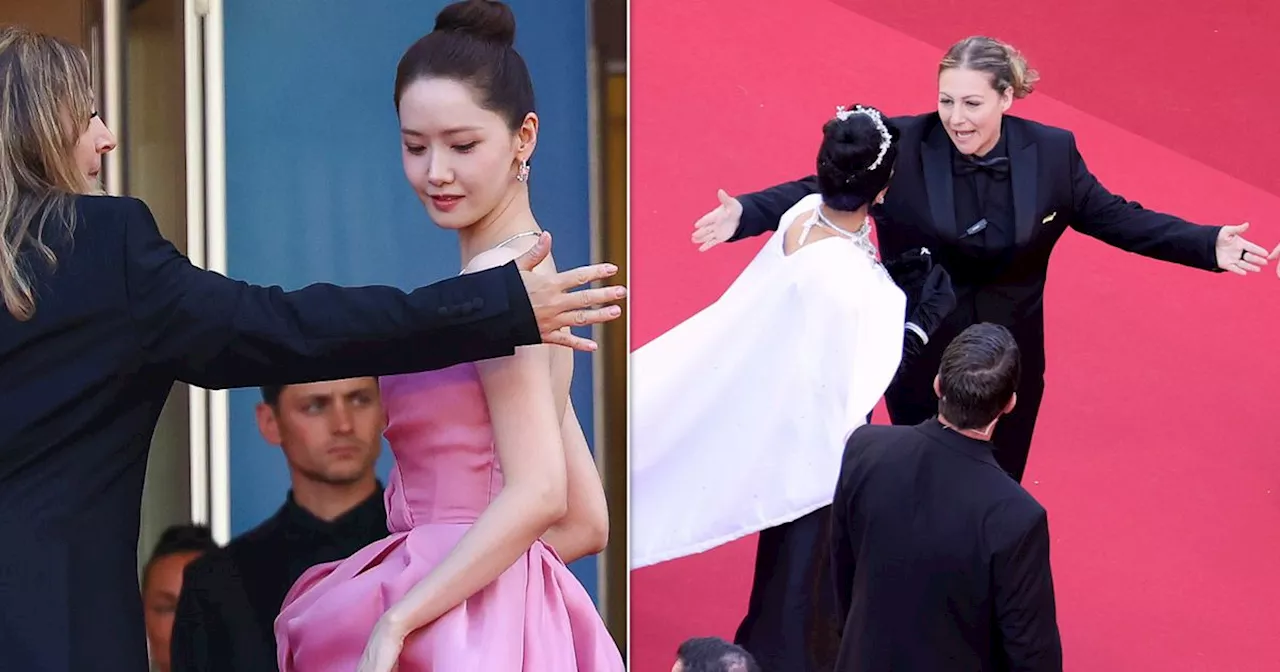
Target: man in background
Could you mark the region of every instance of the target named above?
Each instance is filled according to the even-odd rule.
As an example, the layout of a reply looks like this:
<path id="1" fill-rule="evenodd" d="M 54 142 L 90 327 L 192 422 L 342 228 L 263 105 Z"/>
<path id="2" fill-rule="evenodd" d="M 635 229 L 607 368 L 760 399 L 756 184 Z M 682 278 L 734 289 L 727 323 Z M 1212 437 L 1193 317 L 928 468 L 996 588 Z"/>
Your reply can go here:
<path id="1" fill-rule="evenodd" d="M 751 654 L 741 647 L 718 637 L 698 637 L 689 639 L 682 643 L 677 650 L 677 659 L 671 672 L 762 672 Z"/>
<path id="2" fill-rule="evenodd" d="M 144 610 L 144 620 L 152 668 L 158 672 L 171 672 L 170 643 L 175 611 L 182 591 L 184 569 L 192 562 L 206 553 L 218 549 L 207 527 L 192 525 L 175 525 L 164 530 L 143 570 L 141 587 Z"/>
<path id="3" fill-rule="evenodd" d="M 386 420 L 376 378 L 368 377 L 261 389 L 263 399 L 256 409 L 259 431 L 269 443 L 280 446 L 288 464 L 292 488 L 280 511 L 257 527 L 231 541 L 223 550 L 208 554 L 188 567 L 173 631 L 172 672 L 274 672 L 278 669 L 273 625 L 285 595 L 302 573 L 311 566 L 344 558 L 388 534 L 382 488 L 374 473 Z"/>
<path id="4" fill-rule="evenodd" d="M 1021 364 L 1018 348 L 1007 328 L 977 323 L 964 331 L 945 349 L 934 385 L 939 398 L 937 417 L 916 426 L 861 426 L 848 439 L 832 508 L 832 568 L 842 635 L 836 669 L 842 672 L 893 670 L 897 672 L 933 672 L 940 670 L 1062 672 L 1062 649 L 1056 618 L 1046 513 L 1042 506 L 997 464 L 990 439 L 997 423 L 1014 408 Z"/>

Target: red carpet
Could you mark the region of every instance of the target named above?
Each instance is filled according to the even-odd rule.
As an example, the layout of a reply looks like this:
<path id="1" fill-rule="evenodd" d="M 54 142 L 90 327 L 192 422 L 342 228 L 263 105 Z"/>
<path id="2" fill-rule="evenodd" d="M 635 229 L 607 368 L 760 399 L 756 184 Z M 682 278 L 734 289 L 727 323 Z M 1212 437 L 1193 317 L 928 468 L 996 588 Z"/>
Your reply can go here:
<path id="1" fill-rule="evenodd" d="M 893 114 L 929 111 L 935 104 L 936 62 L 948 44 L 971 33 L 990 33 L 1016 43 L 1043 75 L 1039 91 L 1014 105 L 1014 113 L 1075 130 L 1090 167 L 1110 189 L 1146 205 L 1207 223 L 1254 222 L 1249 237 L 1269 249 L 1280 241 L 1280 136 L 1264 77 L 1278 24 L 1248 0 L 1183 7 L 1154 2 L 959 3 L 931 0 L 904 3 L 804 0 L 785 5 L 711 0 L 632 4 L 632 344 L 637 348 L 717 298 L 763 241 L 723 245 L 701 255 L 688 240 L 694 220 L 715 204 L 715 189 L 744 192 L 810 173 L 822 123 L 838 104 L 869 103 Z M 1243 278 L 1189 270 L 1124 253 L 1070 232 L 1056 250 L 1048 292 L 1048 387 L 1025 485 L 1049 508 L 1060 619 L 1069 670 L 1280 670 L 1280 451 L 1280 282 L 1273 270 Z M 669 671 L 675 646 L 686 637 L 709 634 L 730 637 L 746 605 L 755 537 L 707 553 L 636 572 L 631 582 L 631 670 Z"/>

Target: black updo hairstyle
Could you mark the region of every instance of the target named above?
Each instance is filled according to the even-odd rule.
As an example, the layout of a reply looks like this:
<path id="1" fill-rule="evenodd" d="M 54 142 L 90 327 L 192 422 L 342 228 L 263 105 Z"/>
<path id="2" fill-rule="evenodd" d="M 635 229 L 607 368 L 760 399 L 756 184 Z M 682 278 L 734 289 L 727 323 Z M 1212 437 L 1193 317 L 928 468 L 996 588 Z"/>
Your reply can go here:
<path id="1" fill-rule="evenodd" d="M 533 86 L 526 64 L 514 47 L 516 24 L 512 11 L 505 3 L 489 0 L 465 0 L 450 4 L 438 13 L 433 31 L 416 41 L 402 56 L 397 68 L 394 99 L 397 110 L 404 90 L 419 79 L 431 77 L 447 78 L 465 83 L 475 91 L 481 107 L 501 115 L 513 133 L 518 130 L 528 114 L 535 111 Z"/>
<path id="2" fill-rule="evenodd" d="M 824 137 L 817 157 L 817 173 L 819 188 L 824 203 L 833 209 L 852 212 L 872 201 L 889 183 L 897 155 L 899 132 L 876 108 L 855 105 L 843 110 L 854 112 L 841 119 L 837 116 L 826 122 L 823 128 Z M 884 155 L 880 156 L 884 136 L 881 126 L 889 134 L 889 143 Z"/>

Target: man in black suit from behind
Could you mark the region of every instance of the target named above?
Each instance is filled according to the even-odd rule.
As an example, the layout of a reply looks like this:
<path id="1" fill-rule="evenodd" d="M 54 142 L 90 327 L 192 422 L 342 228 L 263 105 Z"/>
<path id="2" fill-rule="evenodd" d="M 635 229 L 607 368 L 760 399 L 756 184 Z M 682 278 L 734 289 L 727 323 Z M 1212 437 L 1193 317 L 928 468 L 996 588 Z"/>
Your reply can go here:
<path id="1" fill-rule="evenodd" d="M 1006 328 L 984 322 L 967 328 L 946 347 L 934 385 L 939 398 L 937 417 L 915 426 L 863 426 L 853 433 L 847 444 L 832 508 L 832 569 L 842 635 L 836 669 L 842 672 L 932 672 L 938 670 L 1061 672 L 1063 661 L 1051 572 L 1047 520 L 1045 509 L 995 462 L 990 439 L 996 424 L 1014 408 L 1021 366 L 1019 348 Z"/>

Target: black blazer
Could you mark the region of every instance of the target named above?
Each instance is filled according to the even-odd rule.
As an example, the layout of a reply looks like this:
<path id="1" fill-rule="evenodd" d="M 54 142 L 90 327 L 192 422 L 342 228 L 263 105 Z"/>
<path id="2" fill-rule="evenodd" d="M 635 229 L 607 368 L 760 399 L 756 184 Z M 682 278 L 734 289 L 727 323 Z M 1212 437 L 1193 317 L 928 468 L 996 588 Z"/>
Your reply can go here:
<path id="1" fill-rule="evenodd" d="M 952 145 L 936 113 L 892 118 L 901 133 L 895 172 L 883 203 L 870 210 L 877 223 L 877 238 L 884 259 L 892 259 L 914 248 L 927 247 L 951 276 L 957 299 L 957 311 L 972 321 L 990 321 L 1013 329 L 1023 350 L 1044 347 L 1022 340 L 1042 330 L 1042 301 L 1050 252 L 1068 226 L 1116 247 L 1153 258 L 1207 270 L 1218 270 L 1215 249 L 1219 227 L 1195 225 L 1173 216 L 1152 211 L 1109 192 L 1087 169 L 1071 132 L 1007 114 L 1003 127 L 1009 153 L 1016 235 L 1015 249 L 1008 263 L 992 266 L 988 255 L 976 255 L 957 227 L 953 190 Z M 812 176 L 739 197 L 743 210 L 735 240 L 777 229 L 779 218 L 802 197 L 819 191 L 816 176 Z"/>
<path id="2" fill-rule="evenodd" d="M 55 273 L 28 255 L 38 290 L 35 316 L 25 323 L 0 310 L 0 669 L 30 672 L 146 671 L 146 646 L 136 570 L 140 504 L 150 442 L 159 413 L 175 380 L 211 389 L 251 386 L 436 369 L 464 362 L 513 354 L 515 347 L 542 341 L 527 294 L 515 265 L 451 279 L 408 293 L 390 287 L 344 288 L 320 284 L 291 292 L 246 284 L 195 267 L 162 237 L 144 203 L 131 198 L 79 197 L 74 241 L 57 220 L 47 223 L 45 238 L 59 258 Z"/>
<path id="3" fill-rule="evenodd" d="M 1049 537 L 1045 510 L 996 464 L 990 445 L 949 430 L 934 419 L 917 426 L 864 426 L 854 431 L 847 444 L 832 508 L 832 568 L 838 613 L 845 617 L 836 669 L 842 672 L 935 672 L 939 670 L 1061 672 L 1063 665 L 1049 557 Z"/>

